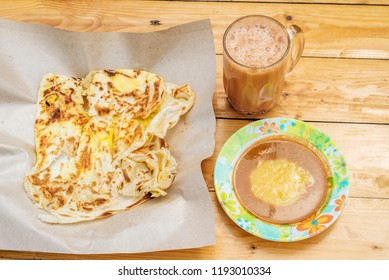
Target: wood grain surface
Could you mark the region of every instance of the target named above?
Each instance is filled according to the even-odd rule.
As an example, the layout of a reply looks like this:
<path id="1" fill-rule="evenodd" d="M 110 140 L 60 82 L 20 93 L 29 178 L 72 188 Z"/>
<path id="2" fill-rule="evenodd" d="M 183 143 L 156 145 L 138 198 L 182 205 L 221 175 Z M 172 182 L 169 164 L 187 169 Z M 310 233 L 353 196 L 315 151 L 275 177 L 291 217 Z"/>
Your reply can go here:
<path id="1" fill-rule="evenodd" d="M 217 53 L 222 54 L 222 36 L 227 26 L 234 20 L 242 16 L 250 14 L 262 14 L 274 17 L 284 24 L 297 24 L 305 31 L 306 43 L 303 55 L 317 57 L 364 58 L 389 59 L 389 6 L 361 5 L 295 4 L 259 3 L 209 2 L 151 1 L 75 1 L 22 1 L 2 1 L 0 12 L 0 17 L 21 21 L 42 23 L 69 30 L 80 31 L 123 31 L 146 32 L 164 29 L 177 25 L 203 19 L 210 18 L 213 26 Z M 149 25 L 151 20 L 159 20 L 161 25 L 155 26 Z"/>
<path id="2" fill-rule="evenodd" d="M 237 113 L 228 103 L 224 90 L 222 77 L 223 73 L 222 55 L 217 55 L 217 84 L 213 101 L 216 115 L 222 118 L 241 118 L 290 117 L 304 120 L 315 121 L 342 122 L 359 122 L 389 124 L 389 60 L 336 59 L 322 58 L 302 58 L 292 72 L 286 77 L 283 95 L 275 108 L 264 115 L 258 116 L 247 116 Z"/>
<path id="3" fill-rule="evenodd" d="M 32 259 L 132 259 L 389 259 L 389 223 L 380 223 L 380 230 L 368 230 L 377 227 L 376 221 L 385 220 L 389 211 L 389 199 L 372 199 L 350 198 L 341 216 L 335 224 L 319 235 L 302 241 L 290 243 L 277 243 L 264 240 L 248 234 L 227 217 L 216 198 L 215 192 L 210 193 L 215 213 L 216 245 L 202 248 L 138 254 L 113 254 L 79 255 L 48 253 L 5 251 L 1 252 L 0 258 L 13 259 L 25 258 Z"/>
<path id="4" fill-rule="evenodd" d="M 389 0 L 291 0 L 259 1 L 252 0 L 222 1 L 92 1 L 8 1 L 0 1 L 0 17 L 20 21 L 50 25 L 62 29 L 77 31 L 113 31 L 151 32 L 202 19 L 211 18 L 215 39 L 217 68 L 217 78 L 213 104 L 217 119 L 215 155 L 203 162 L 202 168 L 214 209 L 217 245 L 193 249 L 133 254 L 79 255 L 35 252 L 0 251 L 0 259 L 389 259 L 389 157 Z M 309 122 L 330 136 L 345 156 L 351 173 L 350 197 L 342 215 L 334 225 L 319 235 L 307 240 L 291 243 L 275 243 L 252 236 L 233 223 L 223 211 L 215 195 L 213 183 L 213 170 L 216 158 L 223 144 L 239 128 L 256 119 L 275 116 L 296 118 Z M 222 82 L 222 48 L 221 41 L 224 30 L 234 19 L 249 14 L 263 14 L 275 17 L 285 24 L 298 24 L 305 31 L 306 45 L 302 58 L 286 80 L 283 95 L 276 107 L 267 114 L 249 118 L 235 112 L 228 103 Z M 159 20 L 161 24 L 156 26 L 150 25 L 150 20 Z"/>
<path id="5" fill-rule="evenodd" d="M 350 4 L 369 5 L 389 5 L 389 1 L 387 0 L 272 0 L 271 2 L 278 3 L 297 3 L 318 4 Z M 211 2 L 252 2 L 257 3 L 270 2 L 270 1 L 263 0 L 265 1 L 255 0 L 204 0 L 202 1 Z M 157 0 L 160 1 L 164 1 L 162 0 Z"/>

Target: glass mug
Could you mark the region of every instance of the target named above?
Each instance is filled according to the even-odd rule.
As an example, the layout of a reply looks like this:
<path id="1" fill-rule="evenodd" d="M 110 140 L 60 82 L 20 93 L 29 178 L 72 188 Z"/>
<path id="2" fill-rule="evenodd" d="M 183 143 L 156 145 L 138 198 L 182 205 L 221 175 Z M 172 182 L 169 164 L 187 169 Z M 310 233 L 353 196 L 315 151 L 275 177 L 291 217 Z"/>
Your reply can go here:
<path id="1" fill-rule="evenodd" d="M 303 32 L 297 25 L 291 25 L 285 28 L 282 24 L 270 17 L 259 15 L 251 15 L 239 19 L 233 22 L 227 29 L 224 34 L 223 41 L 223 80 L 224 86 L 229 102 L 238 112 L 251 115 L 265 113 L 275 105 L 281 95 L 283 87 L 285 75 L 291 71 L 298 61 L 302 53 L 304 46 L 304 37 Z"/>

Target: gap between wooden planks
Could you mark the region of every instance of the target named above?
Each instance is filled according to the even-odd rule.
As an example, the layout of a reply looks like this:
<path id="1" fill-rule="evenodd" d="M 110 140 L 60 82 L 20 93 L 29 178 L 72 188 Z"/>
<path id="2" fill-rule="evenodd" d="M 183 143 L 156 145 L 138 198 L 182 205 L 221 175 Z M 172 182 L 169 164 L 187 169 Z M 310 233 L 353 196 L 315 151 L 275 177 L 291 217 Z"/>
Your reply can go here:
<path id="1" fill-rule="evenodd" d="M 250 118 L 277 117 L 289 117 L 312 121 L 343 122 L 376 123 L 389 124 L 389 60 L 336 59 L 320 58 L 301 58 L 296 67 L 286 78 L 283 93 L 276 107 L 264 115 L 256 116 L 246 116 L 238 113 L 231 107 L 226 98 L 223 85 L 222 69 L 223 65 L 222 55 L 217 55 L 217 81 L 213 103 L 216 116 L 222 118 L 235 118 L 239 119 Z"/>
<path id="2" fill-rule="evenodd" d="M 350 197 L 369 198 L 376 198 L 389 199 L 389 126 L 366 124 L 317 123 L 310 123 L 324 132 L 333 139 L 339 149 L 344 155 L 350 171 Z M 214 191 L 213 178 L 213 173 L 215 161 L 223 145 L 232 134 L 239 129 L 250 122 L 246 120 L 230 120 L 218 119 L 217 124 L 215 137 L 216 141 L 216 148 L 213 156 L 202 162 L 202 168 L 205 180 L 209 189 Z"/>
<path id="3" fill-rule="evenodd" d="M 282 259 L 389 259 L 389 223 L 382 223 L 389 214 L 389 200 L 351 198 L 340 217 L 331 227 L 315 237 L 303 241 L 288 243 L 280 243 L 267 241 L 249 234 L 236 225 L 223 211 L 214 193 L 210 193 L 215 214 L 216 246 L 209 246 L 196 249 L 178 250 L 137 254 L 112 254 L 82 255 L 51 253 L 4 251 L 0 251 L 1 258 L 10 259 L 18 259 L 22 258 L 35 259 L 165 259 Z"/>
<path id="4" fill-rule="evenodd" d="M 238 113 L 229 105 L 223 86 L 223 61 L 222 56 L 218 55 L 216 60 L 217 70 L 216 88 L 213 100 L 213 105 L 217 117 L 242 119 L 249 118 L 280 117 L 289 117 L 312 121 L 372 123 L 378 123 L 389 124 L 389 60 L 338 59 L 320 58 L 303 58 L 298 62 L 296 68 L 285 78 L 284 92 L 275 108 L 263 115 L 257 116 L 246 116 Z"/>
<path id="5" fill-rule="evenodd" d="M 50 25 L 63 29 L 78 31 L 122 31 L 147 32 L 159 30 L 194 21 L 210 18 L 212 23 L 217 53 L 222 53 L 222 35 L 229 24 L 239 17 L 251 14 L 262 14 L 274 17 L 284 24 L 297 24 L 305 31 L 306 45 L 303 55 L 318 57 L 336 57 L 389 59 L 389 34 L 388 30 L 389 22 L 389 6 L 341 5 L 313 4 L 292 4 L 232 2 L 191 2 L 169 1 L 106 1 L 16 1 L 2 1 L 0 17 L 21 21 L 41 23 Z M 154 26 L 150 25 L 150 20 L 160 20 L 160 25 Z"/>

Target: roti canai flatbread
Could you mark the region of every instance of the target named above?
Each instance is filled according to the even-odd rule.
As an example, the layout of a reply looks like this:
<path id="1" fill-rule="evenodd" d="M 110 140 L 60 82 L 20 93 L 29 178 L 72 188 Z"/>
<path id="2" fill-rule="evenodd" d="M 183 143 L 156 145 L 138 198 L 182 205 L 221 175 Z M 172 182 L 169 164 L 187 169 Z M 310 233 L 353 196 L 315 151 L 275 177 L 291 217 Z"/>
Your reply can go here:
<path id="1" fill-rule="evenodd" d="M 140 204 L 151 198 L 166 195 L 166 190 L 172 183 L 176 174 L 176 162 L 163 139 L 169 129 L 175 125 L 181 116 L 190 110 L 194 102 L 194 93 L 187 84 L 180 87 L 166 82 L 159 76 L 145 71 L 135 70 L 102 70 L 92 72 L 84 79 L 79 79 L 57 75 L 49 74 L 43 78 L 39 92 L 37 117 L 35 131 L 37 160 L 35 165 L 27 175 L 25 181 L 25 191 L 36 205 L 46 211 L 37 217 L 43 221 L 50 223 L 71 223 L 107 217 Z"/>

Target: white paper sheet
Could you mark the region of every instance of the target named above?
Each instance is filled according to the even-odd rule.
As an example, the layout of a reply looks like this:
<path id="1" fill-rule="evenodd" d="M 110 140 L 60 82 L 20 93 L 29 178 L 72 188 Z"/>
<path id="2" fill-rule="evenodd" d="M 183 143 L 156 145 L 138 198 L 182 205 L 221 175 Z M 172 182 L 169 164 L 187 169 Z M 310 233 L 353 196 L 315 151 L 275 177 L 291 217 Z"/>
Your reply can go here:
<path id="1" fill-rule="evenodd" d="M 213 211 L 208 191 L 201 172 L 201 161 L 212 155 L 214 148 L 215 118 L 212 106 L 212 99 L 216 78 L 216 68 L 214 42 L 210 22 L 206 20 L 175 27 L 164 31 L 149 33 L 84 33 L 64 31 L 46 26 L 0 20 L 0 212 L 0 250 L 14 250 L 89 254 L 98 253 L 130 253 L 199 247 L 214 244 L 215 240 Z M 196 92 L 196 101 L 194 107 L 168 134 L 167 141 L 178 164 L 178 174 L 167 196 L 152 200 L 134 209 L 106 219 L 70 225 L 47 225 L 36 218 L 39 211 L 32 204 L 23 189 L 23 178 L 35 162 L 34 125 L 37 95 L 41 78 L 48 72 L 72 76 L 83 77 L 92 70 L 103 69 L 137 68 L 157 73 L 167 81 L 178 84 L 188 83 Z"/>

